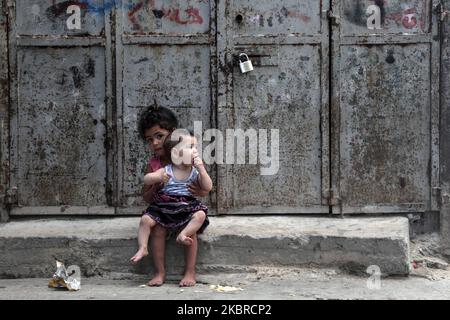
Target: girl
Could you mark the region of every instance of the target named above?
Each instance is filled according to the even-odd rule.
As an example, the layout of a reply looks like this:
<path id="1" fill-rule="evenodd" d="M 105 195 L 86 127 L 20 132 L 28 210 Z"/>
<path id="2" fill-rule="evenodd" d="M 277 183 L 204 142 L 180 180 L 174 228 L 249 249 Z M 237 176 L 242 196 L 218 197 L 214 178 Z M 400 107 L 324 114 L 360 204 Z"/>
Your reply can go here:
<path id="1" fill-rule="evenodd" d="M 163 143 L 168 135 L 178 127 L 178 121 L 174 113 L 169 109 L 162 107 L 158 107 L 156 104 L 146 109 L 140 117 L 138 128 L 140 136 L 149 144 L 150 149 L 154 152 L 155 156 L 149 160 L 147 168 L 147 174 L 156 171 L 169 163 L 169 158 L 166 154 L 163 148 Z M 159 286 L 163 284 L 165 279 L 165 245 L 167 230 L 158 223 L 152 230 L 152 243 L 151 241 L 153 259 L 155 270 L 155 276 L 148 283 L 149 286 Z M 138 252 L 130 259 L 132 263 L 136 263 L 148 254 L 147 248 L 151 225 L 148 217 L 144 215 L 140 222 L 138 238 L 139 248 Z M 148 203 L 152 202 L 155 195 L 162 186 L 162 184 L 156 184 L 151 186 L 144 185 L 143 194 L 144 201 Z M 202 191 L 198 183 L 189 185 L 189 189 L 192 194 L 200 197 L 205 196 L 209 193 L 203 190 Z M 196 256 L 192 254 L 191 249 L 186 249 L 186 265 L 195 265 Z M 191 275 L 187 274 L 180 283 L 180 285 L 191 285 L 195 284 Z"/>

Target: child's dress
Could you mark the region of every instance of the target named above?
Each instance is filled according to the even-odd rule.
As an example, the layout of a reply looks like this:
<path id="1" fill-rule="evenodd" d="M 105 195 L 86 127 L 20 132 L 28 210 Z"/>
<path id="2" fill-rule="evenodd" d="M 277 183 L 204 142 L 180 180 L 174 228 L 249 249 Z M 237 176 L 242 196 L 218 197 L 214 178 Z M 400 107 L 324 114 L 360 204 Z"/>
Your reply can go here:
<path id="1" fill-rule="evenodd" d="M 164 167 L 165 172 L 171 175 L 171 177 L 163 188 L 155 195 L 154 200 L 143 213 L 148 215 L 163 226 L 171 231 L 179 231 L 187 225 L 195 212 L 202 210 L 207 216 L 208 208 L 192 195 L 188 189 L 188 185 L 196 182 L 199 173 L 195 167 L 193 167 L 188 178 L 184 180 L 177 180 L 174 176 L 171 163 Z M 202 233 L 209 224 L 208 216 L 197 233 Z"/>

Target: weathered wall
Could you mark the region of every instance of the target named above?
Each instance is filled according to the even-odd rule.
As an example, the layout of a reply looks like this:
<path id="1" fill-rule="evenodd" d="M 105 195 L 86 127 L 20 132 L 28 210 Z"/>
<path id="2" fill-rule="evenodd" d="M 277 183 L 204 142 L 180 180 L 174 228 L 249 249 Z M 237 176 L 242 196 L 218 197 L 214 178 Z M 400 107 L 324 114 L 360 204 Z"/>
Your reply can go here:
<path id="1" fill-rule="evenodd" d="M 450 18 L 448 15 L 442 23 L 443 38 L 442 47 L 441 80 L 441 120 L 440 155 L 440 162 L 441 174 L 440 178 L 441 182 L 442 205 L 441 216 L 441 232 L 443 248 L 445 253 L 450 255 Z M 445 8 L 450 10 L 450 0 L 445 0 Z"/>
<path id="2" fill-rule="evenodd" d="M 256 166 L 219 171 L 218 185 L 227 192 L 219 193 L 219 208 L 238 208 L 237 212 L 275 213 L 304 212 L 315 206 L 314 212 L 328 212 L 327 198 L 330 172 L 336 172 L 336 185 L 348 213 L 357 213 L 367 206 L 367 212 L 403 212 L 419 202 L 424 213 L 429 203 L 430 188 L 437 185 L 438 169 L 433 170 L 431 186 L 428 177 L 438 153 L 434 147 L 436 130 L 429 130 L 429 99 L 423 99 L 438 86 L 425 84 L 429 78 L 436 79 L 428 61 L 438 56 L 428 45 L 433 38 L 425 30 L 430 0 L 414 0 L 420 14 L 421 26 L 408 37 L 391 35 L 411 26 L 399 23 L 407 0 L 396 1 L 392 7 L 385 33 L 371 39 L 361 6 L 372 1 L 335 0 L 333 6 L 342 18 L 342 27 L 333 26 L 334 33 L 345 38 L 332 55 L 343 66 L 335 68 L 339 81 L 331 83 L 335 88 L 342 84 L 340 105 L 332 112 L 332 121 L 340 122 L 341 131 L 332 132 L 338 145 L 329 164 L 328 149 L 328 51 L 329 43 L 327 15 L 321 10 L 330 6 L 329 0 L 303 2 L 288 1 L 296 11 L 275 10 L 273 2 L 261 0 L 255 10 L 244 9 L 253 0 L 229 1 L 183 0 L 171 2 L 170 8 L 182 8 L 191 20 L 179 21 L 178 9 L 162 11 L 162 0 L 151 10 L 144 6 L 145 0 L 109 1 L 90 1 L 92 7 L 83 14 L 81 31 L 67 31 L 65 9 L 69 2 L 15 0 L 17 14 L 10 14 L 10 48 L 11 82 L 8 82 L 7 29 L 4 0 L 0 0 L 0 197 L 4 197 L 6 185 L 18 186 L 18 209 L 43 207 L 44 215 L 51 206 L 58 213 L 70 214 L 65 205 L 100 207 L 104 205 L 114 206 L 106 200 L 104 179 L 118 182 L 113 189 L 122 208 L 116 209 L 119 214 L 139 213 L 134 207 L 141 204 L 140 184 L 148 155 L 136 133 L 135 124 L 139 110 L 157 99 L 158 104 L 175 109 L 183 126 L 201 117 L 203 128 L 272 127 L 281 129 L 281 165 L 279 174 L 273 177 L 260 177 Z M 450 156 L 450 119 L 445 112 L 450 100 L 448 42 L 445 41 L 442 86 L 442 179 L 445 193 L 450 194 Z M 255 63 L 255 72 L 245 75 L 240 73 L 231 56 L 247 51 Z M 114 137 L 107 142 L 118 150 L 108 163 L 103 148 L 105 131 Z M 11 120 L 7 121 L 8 83 L 11 83 Z M 217 73 L 216 58 L 219 66 L 231 63 L 231 71 Z M 101 104 L 116 89 L 115 103 Z M 381 207 L 379 203 L 400 204 L 399 210 Z M 71 190 L 63 188 L 67 176 L 72 178 Z M 67 139 L 68 133 L 84 133 L 77 139 Z M 123 14 L 109 14 L 116 4 Z M 291 33 L 297 31 L 306 36 L 291 37 Z M 186 8 L 189 2 L 196 3 L 196 9 Z M 66 152 L 66 141 L 70 141 L 71 152 Z M 450 215 L 443 210 L 443 224 Z M 431 122 L 438 119 L 434 107 Z M 298 26 L 291 23 L 294 18 L 300 20 Z M 431 148 L 433 163 L 427 160 Z M 268 17 L 256 23 L 255 17 Z M 283 33 L 290 35 L 287 43 Z M 8 131 L 12 137 L 8 146 Z M 221 17 L 216 24 L 214 16 Z"/>
<path id="3" fill-rule="evenodd" d="M 7 35 L 7 26 L 6 9 L 5 2 L 7 1 L 0 0 L 0 221 L 3 222 L 8 218 L 6 209 L 4 206 L 4 199 L 7 182 L 7 171 L 8 137 L 8 119 L 7 115 L 8 109 L 8 85 L 9 87 L 8 78 L 8 68 Z"/>

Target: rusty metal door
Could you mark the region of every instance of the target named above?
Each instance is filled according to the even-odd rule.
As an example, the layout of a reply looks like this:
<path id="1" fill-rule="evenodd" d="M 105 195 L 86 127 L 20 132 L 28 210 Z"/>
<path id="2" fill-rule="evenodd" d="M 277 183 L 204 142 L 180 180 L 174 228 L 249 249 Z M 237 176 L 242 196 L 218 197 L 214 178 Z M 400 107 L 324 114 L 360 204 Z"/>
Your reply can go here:
<path id="1" fill-rule="evenodd" d="M 9 138 L 9 121 L 8 117 L 9 97 L 8 52 L 8 48 L 7 41 L 8 37 L 7 30 L 7 12 L 5 3 L 0 0 L 0 205 L 0 222 L 6 221 L 8 218 L 8 212 L 3 204 L 6 202 L 6 194 L 9 183 L 9 168 L 8 164 L 9 160 L 9 146 L 8 142 Z"/>
<path id="2" fill-rule="evenodd" d="M 232 0 L 218 2 L 218 30 L 217 39 L 219 64 L 218 85 L 218 127 L 223 133 L 229 128 L 238 128 L 247 131 L 253 129 L 265 129 L 269 137 L 271 129 L 279 130 L 279 171 L 272 175 L 261 175 L 262 164 L 230 164 L 218 165 L 218 210 L 223 213 L 277 214 L 288 213 L 328 213 L 327 193 L 329 186 L 329 122 L 329 25 L 327 15 L 329 0 L 311 0 L 275 2 L 271 1 Z M 246 53 L 254 65 L 254 71 L 241 74 L 236 58 L 241 53 Z"/>
<path id="3" fill-rule="evenodd" d="M 122 214 L 139 214 L 143 205 L 141 189 L 143 178 L 148 159 L 151 155 L 146 145 L 138 137 L 136 122 L 139 114 L 145 106 L 151 105 L 156 101 L 158 105 L 171 108 L 177 115 L 182 127 L 193 129 L 194 121 L 201 121 L 203 130 L 215 127 L 215 57 L 216 53 L 215 40 L 216 29 L 215 18 L 215 1 L 203 0 L 144 1 L 140 0 L 122 0 L 117 12 L 115 22 L 116 28 L 117 102 L 118 162 L 117 185 L 117 213 Z M 205 202 L 214 210 L 214 192 Z M 214 181 L 214 165 L 207 169 Z"/>
<path id="4" fill-rule="evenodd" d="M 11 138 L 10 155 L 11 188 L 9 192 L 12 208 L 11 215 L 32 214 L 111 214 L 115 212 L 108 198 L 108 173 L 112 170 L 106 147 L 108 138 L 107 125 L 111 123 L 110 85 L 111 67 L 109 15 L 104 13 L 101 1 L 92 1 L 78 4 L 84 12 L 79 16 L 81 28 L 72 28 L 68 21 L 75 11 L 70 10 L 68 2 L 29 0 L 8 1 L 9 13 L 9 51 L 11 78 L 10 133 Z"/>
<path id="5" fill-rule="evenodd" d="M 437 210 L 439 125 L 439 24 L 433 12 L 437 0 L 307 0 L 282 2 L 245 0 L 216 1 L 202 0 L 163 0 L 81 1 L 76 3 L 81 9 L 81 29 L 68 25 L 70 1 L 8 0 L 10 91 L 10 174 L 8 200 L 14 206 L 10 214 L 138 214 L 144 205 L 141 198 L 142 177 L 150 154 L 138 137 L 136 123 L 140 110 L 154 102 L 175 110 L 183 127 L 193 128 L 193 120 L 202 120 L 202 129 L 217 128 L 224 134 L 228 129 L 257 130 L 259 140 L 265 129 L 271 145 L 271 130 L 279 130 L 279 169 L 274 175 L 261 175 L 262 164 L 222 164 L 208 167 L 216 188 L 207 202 L 213 212 L 238 214 L 329 213 L 330 205 L 333 213 L 419 212 Z M 240 53 L 248 53 L 255 70 L 244 74 L 239 71 L 237 58 Z"/>
<path id="6" fill-rule="evenodd" d="M 8 4 L 9 10 L 11 89 L 11 187 L 9 200 L 13 206 L 11 215 L 37 214 L 140 214 L 144 205 L 141 192 L 142 178 L 150 155 L 144 142 L 139 140 L 137 132 L 137 118 L 141 110 L 155 101 L 161 106 L 172 108 L 177 114 L 183 127 L 192 128 L 193 120 L 201 120 L 204 130 L 214 126 L 215 84 L 215 37 L 215 3 L 206 0 L 178 1 L 148 1 L 134 0 L 112 1 L 40 1 L 10 0 Z M 69 27 L 70 16 L 76 8 L 81 16 L 80 26 L 74 29 Z M 208 170 L 215 181 L 215 169 L 212 165 Z M 214 209 L 214 200 L 205 202 Z"/>
<path id="7" fill-rule="evenodd" d="M 438 20 L 433 11 L 439 1 L 423 0 L 371 1 L 367 0 L 336 0 L 332 2 L 333 13 L 332 42 L 333 68 L 331 117 L 332 123 L 331 163 L 333 200 L 333 213 L 421 212 L 438 209 L 436 196 L 439 185 L 439 136 L 438 132 L 439 118 L 439 53 Z"/>

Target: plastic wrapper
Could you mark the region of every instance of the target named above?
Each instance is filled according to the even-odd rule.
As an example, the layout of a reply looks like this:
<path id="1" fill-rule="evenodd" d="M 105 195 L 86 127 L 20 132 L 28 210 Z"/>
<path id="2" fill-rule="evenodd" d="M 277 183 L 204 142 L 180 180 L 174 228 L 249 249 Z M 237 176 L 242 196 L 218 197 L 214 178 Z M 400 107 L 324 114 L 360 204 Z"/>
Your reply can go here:
<path id="1" fill-rule="evenodd" d="M 77 291 L 81 288 L 79 280 L 69 275 L 63 263 L 59 261 L 56 261 L 57 270 L 56 271 L 53 276 L 49 281 L 49 282 L 48 286 L 52 288 L 65 288 L 69 290 L 70 291 Z"/>
<path id="2" fill-rule="evenodd" d="M 243 289 L 238 287 L 227 286 L 215 285 L 210 285 L 210 289 L 214 290 L 218 292 L 227 293 L 239 291 L 243 291 Z"/>

